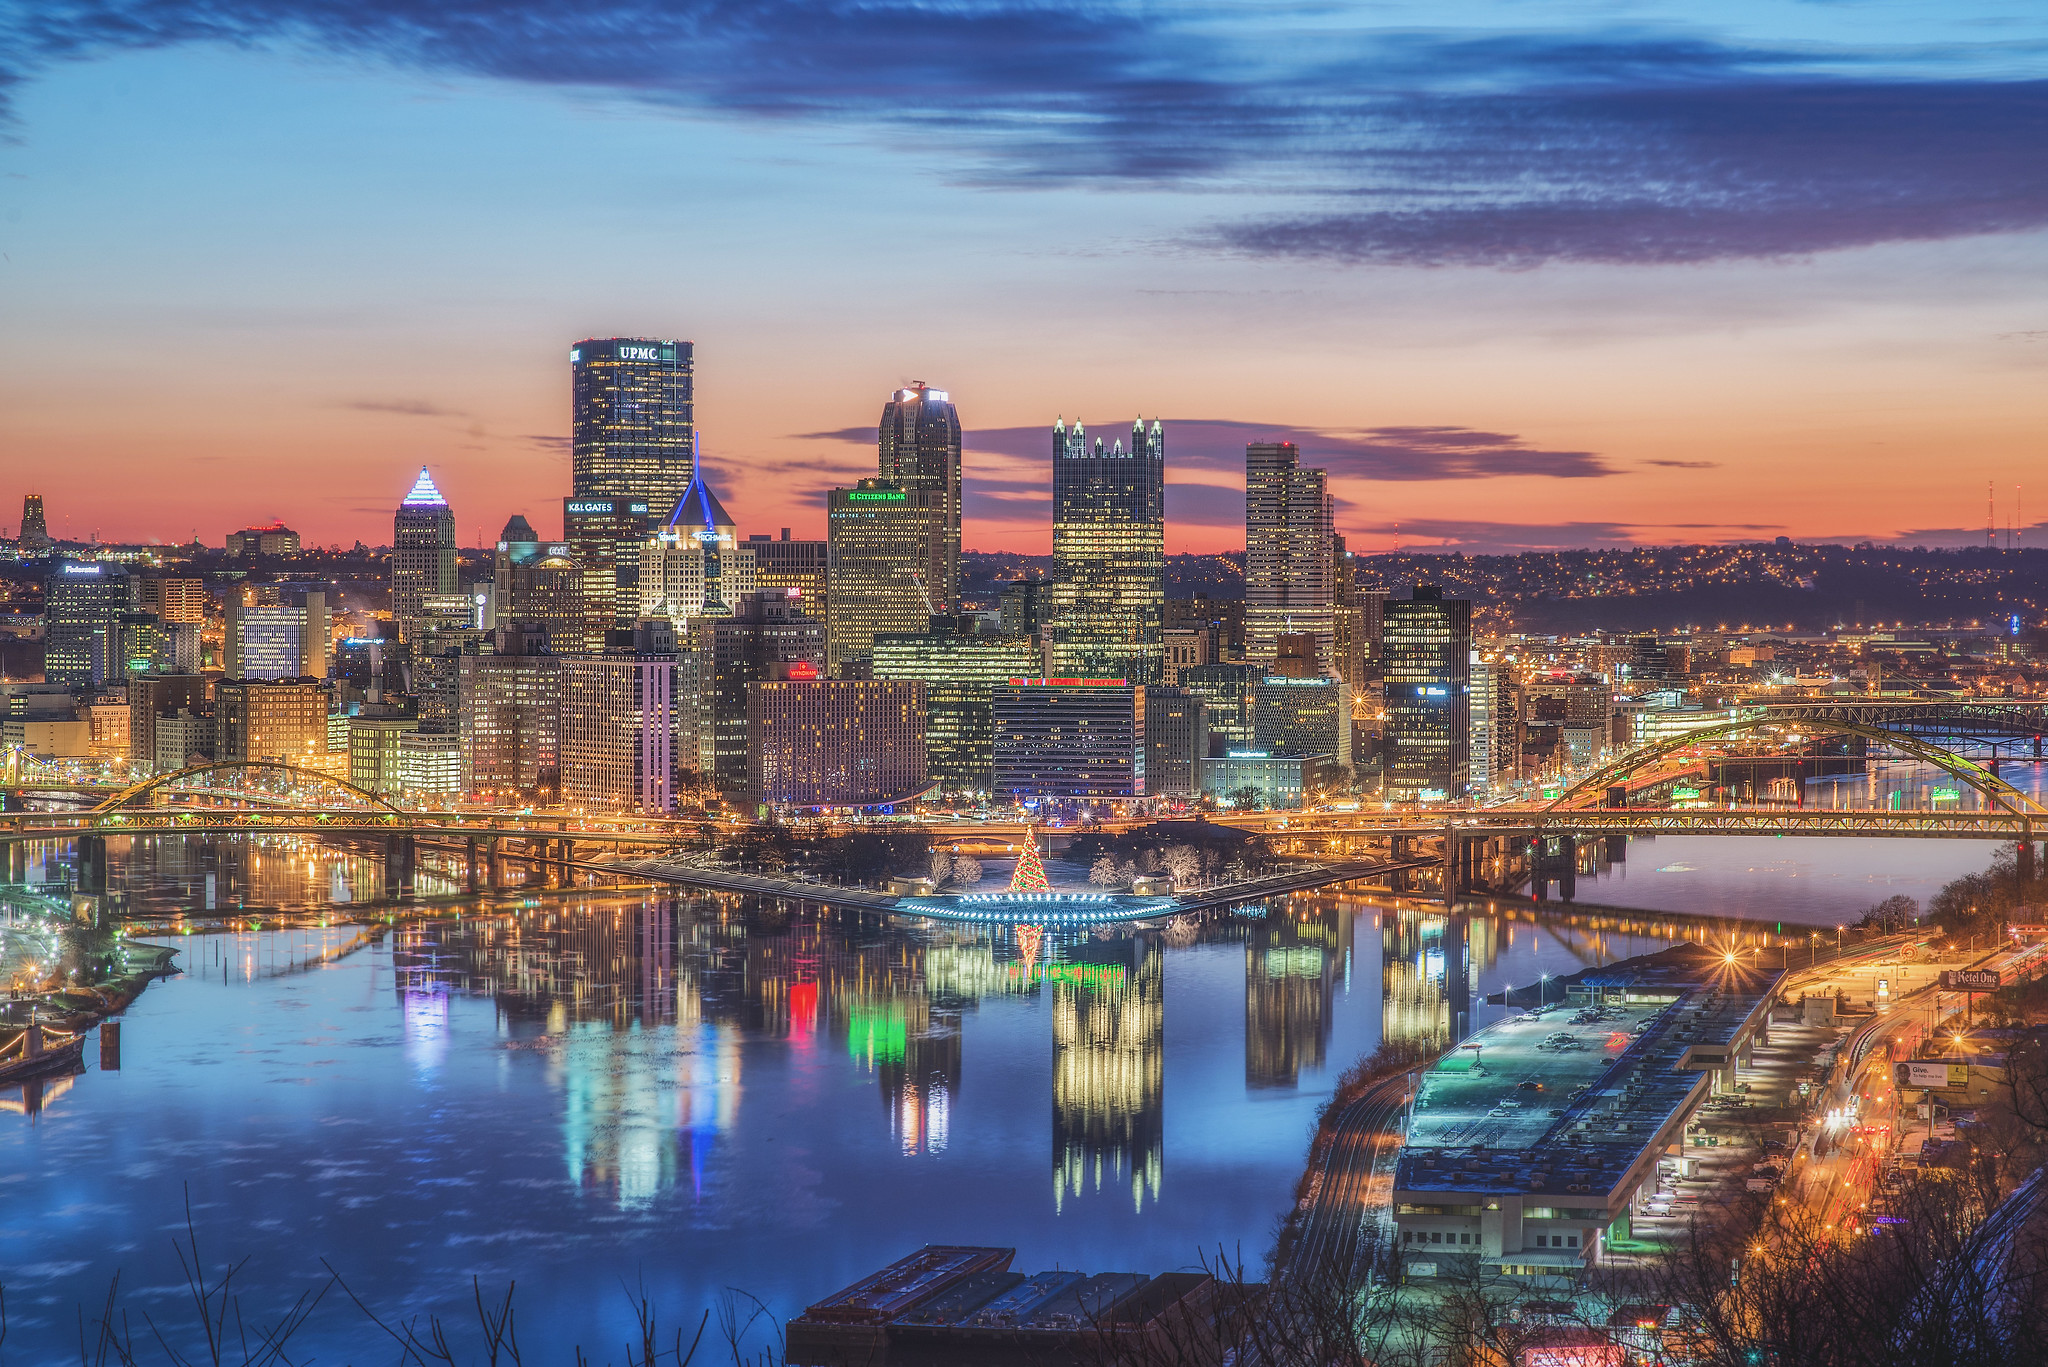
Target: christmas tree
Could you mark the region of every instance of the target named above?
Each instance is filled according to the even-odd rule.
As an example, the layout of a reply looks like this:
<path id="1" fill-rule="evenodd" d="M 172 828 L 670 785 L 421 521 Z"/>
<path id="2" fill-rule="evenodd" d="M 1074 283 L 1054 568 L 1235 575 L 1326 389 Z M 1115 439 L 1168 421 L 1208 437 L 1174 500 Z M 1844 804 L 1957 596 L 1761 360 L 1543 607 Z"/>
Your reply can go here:
<path id="1" fill-rule="evenodd" d="M 1036 845 L 1035 832 L 1027 827 L 1025 834 L 1024 851 L 1018 862 L 1009 887 L 1010 892 L 1048 891 L 1049 885 Z"/>

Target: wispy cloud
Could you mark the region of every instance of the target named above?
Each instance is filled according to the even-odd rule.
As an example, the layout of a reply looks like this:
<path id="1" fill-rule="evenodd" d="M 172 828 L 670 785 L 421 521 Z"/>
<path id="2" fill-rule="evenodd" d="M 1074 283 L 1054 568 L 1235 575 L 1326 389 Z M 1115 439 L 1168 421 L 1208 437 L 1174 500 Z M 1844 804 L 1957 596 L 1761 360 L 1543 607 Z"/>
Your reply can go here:
<path id="1" fill-rule="evenodd" d="M 1794 256 L 1884 243 L 2036 229 L 2048 221 L 2048 82 L 1967 79 L 1954 54 L 1811 43 L 1783 50 L 1610 24 L 1570 35 L 1367 29 L 1310 0 L 1242 8 L 1072 0 L 597 0 L 571 6 L 532 0 L 0 0 L 0 92 L 56 62 L 186 43 L 324 50 L 417 69 L 623 96 L 659 108 L 766 123 L 800 120 L 859 128 L 888 143 L 918 138 L 922 164 L 965 184 L 1249 187 L 1300 207 L 1220 224 L 1181 243 L 1182 248 L 1402 266 L 1530 267 L 1560 260 L 1648 265 Z"/>
<path id="2" fill-rule="evenodd" d="M 397 399 L 361 399 L 344 401 L 337 406 L 355 411 L 415 417 L 459 417 L 467 415 L 460 411 L 446 408 L 427 400 L 401 398 Z"/>
<path id="3" fill-rule="evenodd" d="M 1304 464 L 1327 467 L 1334 477 L 1401 482 L 1528 476 L 1551 478 L 1594 478 L 1621 473 L 1592 452 L 1535 448 L 1515 435 L 1454 426 L 1391 426 L 1355 429 L 1329 429 L 1225 419 L 1164 419 L 1169 474 L 1195 469 L 1242 478 L 1245 444 L 1252 442 L 1292 442 L 1300 447 Z M 964 450 L 1045 461 L 1049 472 L 1051 434 L 1048 426 L 972 429 L 962 434 Z M 1121 424 L 1091 429 L 1091 439 L 1128 441 L 1130 430 Z"/>
<path id="4" fill-rule="evenodd" d="M 1641 464 L 1654 467 L 1678 469 L 1711 469 L 1719 467 L 1720 462 L 1704 460 L 1655 459 L 1646 459 Z"/>

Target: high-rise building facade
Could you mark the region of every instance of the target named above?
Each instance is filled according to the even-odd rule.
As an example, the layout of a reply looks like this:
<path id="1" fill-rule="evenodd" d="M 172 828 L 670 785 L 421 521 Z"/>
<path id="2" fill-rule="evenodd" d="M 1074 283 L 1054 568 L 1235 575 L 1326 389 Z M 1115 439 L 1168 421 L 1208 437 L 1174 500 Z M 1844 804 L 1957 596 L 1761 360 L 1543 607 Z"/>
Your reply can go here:
<path id="1" fill-rule="evenodd" d="M 227 597 L 223 663 L 228 678 L 276 679 L 325 678 L 329 671 L 330 622 L 324 590 L 293 591 L 282 585 L 243 585 L 231 589 Z"/>
<path id="2" fill-rule="evenodd" d="M 792 540 L 788 528 L 782 528 L 780 540 L 763 535 L 750 536 L 744 545 L 754 553 L 756 584 L 760 589 L 798 589 L 805 603 L 807 614 L 819 620 L 829 620 L 829 540 Z"/>
<path id="3" fill-rule="evenodd" d="M 422 611 L 422 599 L 428 594 L 451 594 L 457 592 L 455 521 L 451 510 L 424 466 L 394 516 L 393 548 L 391 563 L 391 609 L 399 640 L 407 640 Z"/>
<path id="4" fill-rule="evenodd" d="M 154 614 L 167 623 L 200 625 L 204 622 L 210 597 L 202 579 L 194 577 L 160 576 L 142 576 L 136 580 L 138 610 Z"/>
<path id="5" fill-rule="evenodd" d="M 1050 621 L 1051 667 L 1059 673 L 1095 677 L 1124 677 L 1141 684 L 1160 682 L 1162 675 L 1165 586 L 1164 527 L 1164 430 L 1156 419 L 1148 431 L 1141 420 L 1134 423 L 1128 451 L 1120 439 L 1108 449 L 1098 437 L 1091 448 L 1081 423 L 1069 431 L 1061 420 L 1053 430 L 1052 480 L 1055 611 Z"/>
<path id="6" fill-rule="evenodd" d="M 1041 651 L 1030 636 L 969 634 L 936 628 L 922 632 L 880 634 L 873 639 L 872 674 L 876 680 L 912 681 L 924 684 L 927 716 L 926 754 L 929 777 L 949 793 L 990 793 L 993 789 L 994 733 L 992 690 L 996 685 L 1037 673 L 1041 666 Z"/>
<path id="7" fill-rule="evenodd" d="M 546 631 L 548 652 L 561 656 L 602 650 L 614 615 L 612 603 L 612 571 L 601 562 L 586 561 L 563 542 L 546 546 L 538 559 L 506 565 L 506 588 L 496 612 L 501 622 L 508 624 L 537 624 Z"/>
<path id="8" fill-rule="evenodd" d="M 694 348 L 690 342 L 671 339 L 611 338 L 582 340 L 572 348 L 572 498 L 579 500 L 620 499 L 643 504 L 643 516 L 672 508 L 690 484 L 695 469 Z"/>
<path id="9" fill-rule="evenodd" d="M 747 733 L 748 685 L 770 678 L 780 668 L 805 663 L 823 672 L 826 654 L 826 626 L 805 614 L 802 597 L 779 591 L 758 591 L 735 602 L 731 617 L 698 619 L 695 632 L 695 651 L 699 670 L 697 720 L 700 735 L 698 769 L 724 791 L 742 791 L 748 780 Z"/>
<path id="10" fill-rule="evenodd" d="M 259 760 L 279 761 L 303 766 L 323 760 L 327 753 L 328 693 L 320 683 L 223 679 L 214 688 L 215 739 L 214 758 L 221 762 Z"/>
<path id="11" fill-rule="evenodd" d="M 155 674 L 132 678 L 128 681 L 129 721 L 129 758 L 148 773 L 157 771 L 159 721 L 181 714 L 196 715 L 205 709 L 208 698 L 207 680 L 195 673 L 182 674 Z M 178 752 L 178 762 L 169 767 L 182 767 L 182 750 L 174 747 Z"/>
<path id="12" fill-rule="evenodd" d="M 1269 675 L 1260 678 L 1255 689 L 1254 748 L 1279 756 L 1328 756 L 1334 764 L 1348 767 L 1351 762 L 1351 710 L 1348 686 L 1343 681 L 1320 675 L 1306 677 Z"/>
<path id="13" fill-rule="evenodd" d="M 1333 658 L 1333 507 L 1324 470 L 1300 468 L 1298 447 L 1292 443 L 1251 443 L 1246 448 L 1245 648 L 1248 659 L 1271 658 L 1281 634 L 1310 633 L 1317 637 L 1319 658 Z"/>
<path id="14" fill-rule="evenodd" d="M 121 680 L 125 673 L 122 620 L 135 607 L 133 579 L 116 565 L 105 562 L 80 563 L 67 561 L 56 564 L 45 582 L 45 680 L 75 688 L 97 688 Z"/>
<path id="15" fill-rule="evenodd" d="M 910 490 L 882 480 L 862 479 L 855 488 L 831 490 L 828 500 L 830 665 L 836 674 L 866 674 L 877 634 L 915 632 L 925 628 L 932 617 L 948 611 L 922 571 L 930 566 L 933 542 L 944 537 L 945 495 L 934 490 Z"/>
<path id="16" fill-rule="evenodd" d="M 406 737 L 418 733 L 417 719 L 389 716 L 357 716 L 350 719 L 348 731 L 349 781 L 356 787 L 375 794 L 393 796 L 401 794 L 404 786 L 403 743 Z"/>
<path id="17" fill-rule="evenodd" d="M 873 807 L 905 801 L 926 790 L 924 688 L 916 682 L 822 679 L 815 665 L 796 664 L 777 671 L 787 676 L 748 684 L 748 801 L 771 807 Z"/>
<path id="18" fill-rule="evenodd" d="M 1218 755 L 1233 749 L 1243 750 L 1254 748 L 1257 682 L 1264 675 L 1258 666 L 1244 663 L 1223 662 L 1206 665 L 1184 667 L 1180 673 L 1181 686 L 1200 697 L 1204 703 L 1209 740 L 1205 754 Z"/>
<path id="19" fill-rule="evenodd" d="M 267 527 L 252 527 L 227 534 L 224 545 L 225 553 L 232 558 L 284 557 L 299 555 L 301 548 L 301 534 L 279 522 Z"/>
<path id="20" fill-rule="evenodd" d="M 1203 698 L 1184 688 L 1160 685 L 1146 687 L 1144 710 L 1146 791 L 1150 794 L 1184 798 L 1200 795 L 1201 762 L 1208 752 L 1207 710 Z"/>
<path id="21" fill-rule="evenodd" d="M 24 498 L 18 544 L 24 557 L 31 558 L 48 553 L 54 544 L 47 529 L 43 497 L 39 494 L 26 494 Z"/>
<path id="22" fill-rule="evenodd" d="M 1389 600 L 1385 606 L 1382 661 L 1386 709 L 1384 778 L 1386 795 L 1393 801 L 1460 800 L 1470 792 L 1470 704 L 1471 602 L 1443 597 L 1440 586 L 1416 585 L 1411 600 Z"/>
<path id="23" fill-rule="evenodd" d="M 511 653 L 520 632 L 509 629 L 500 633 L 501 653 L 461 656 L 459 728 L 462 790 L 477 800 L 505 803 L 535 802 L 552 805 L 560 794 L 559 736 L 561 697 L 561 660 L 546 654 Z"/>
<path id="24" fill-rule="evenodd" d="M 637 618 L 660 617 L 673 623 L 678 633 L 687 639 L 695 618 L 730 616 L 733 603 L 757 590 L 756 554 L 752 546 L 738 544 L 735 524 L 699 473 L 659 530 L 640 547 Z"/>
<path id="25" fill-rule="evenodd" d="M 958 611 L 962 533 L 962 484 L 961 429 L 957 411 L 946 392 L 918 382 L 896 392 L 885 405 L 878 429 L 878 477 L 883 483 L 904 491 L 933 510 L 935 517 L 917 564 L 909 567 L 933 603 L 932 614 Z"/>
<path id="26" fill-rule="evenodd" d="M 995 793 L 1007 797 L 1132 798 L 1145 794 L 1144 689 L 1124 681 L 1058 678 L 1019 678 L 993 688 Z"/>
<path id="27" fill-rule="evenodd" d="M 639 552 L 664 510 L 637 498 L 581 498 L 572 495 L 563 501 L 564 542 L 579 560 L 603 571 L 610 588 L 612 606 L 608 628 L 628 628 L 639 609 Z"/>
<path id="28" fill-rule="evenodd" d="M 610 652 L 564 658 L 561 664 L 560 762 L 562 801 L 573 805 L 654 812 L 670 810 L 674 802 L 675 658 Z"/>

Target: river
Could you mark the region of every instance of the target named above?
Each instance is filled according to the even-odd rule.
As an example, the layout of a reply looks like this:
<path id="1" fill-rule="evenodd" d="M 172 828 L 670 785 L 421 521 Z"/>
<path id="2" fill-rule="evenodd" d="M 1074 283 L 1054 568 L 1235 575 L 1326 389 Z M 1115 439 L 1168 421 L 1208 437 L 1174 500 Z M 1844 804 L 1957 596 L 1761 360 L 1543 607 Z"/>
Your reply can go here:
<path id="1" fill-rule="evenodd" d="M 0 1090 L 0 1273 L 10 1324 L 0 1363 L 75 1361 L 78 1305 L 98 1306 L 117 1270 L 130 1314 L 175 1318 L 182 1282 L 172 1247 L 188 1197 L 208 1260 L 243 1259 L 244 1314 L 273 1314 L 332 1267 L 380 1314 L 465 1314 L 473 1275 L 489 1290 L 516 1280 L 522 1348 L 563 1361 L 571 1344 L 609 1355 L 632 1323 L 625 1287 L 645 1287 L 668 1321 L 695 1317 L 734 1287 L 782 1316 L 927 1241 L 1015 1245 L 1020 1266 L 1163 1272 L 1222 1252 L 1258 1263 L 1291 1199 L 1313 1120 L 1337 1073 L 1388 1034 L 1442 1033 L 1457 1003 L 1484 1024 L 1483 994 L 1668 943 L 1507 914 L 1458 916 L 1357 891 L 1322 890 L 1168 931 L 1070 937 L 928 925 L 683 892 L 596 888 L 467 900 L 423 873 L 429 905 L 382 926 L 376 861 L 305 843 L 189 840 L 110 848 L 114 880 L 133 909 L 239 909 L 263 928 L 173 936 L 185 972 L 150 988 L 124 1017 L 121 1066 L 29 1092 Z M 1923 896 L 1950 874 L 1984 867 L 1991 847 L 1972 842 L 1668 839 L 1631 842 L 1625 860 L 1579 883 L 1579 900 L 1830 924 L 1895 890 Z M 337 1292 L 294 1340 L 299 1353 L 358 1357 L 377 1331 Z M 51 874 L 62 847 L 37 847 L 30 879 Z"/>

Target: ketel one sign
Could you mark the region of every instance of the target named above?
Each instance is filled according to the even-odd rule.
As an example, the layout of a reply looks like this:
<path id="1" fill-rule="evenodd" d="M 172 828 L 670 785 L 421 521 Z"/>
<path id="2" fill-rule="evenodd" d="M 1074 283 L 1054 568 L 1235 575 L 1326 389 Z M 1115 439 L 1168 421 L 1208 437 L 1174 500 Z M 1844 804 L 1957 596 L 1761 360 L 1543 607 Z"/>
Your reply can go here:
<path id="1" fill-rule="evenodd" d="M 1996 970 L 1944 970 L 1941 976 L 1943 990 L 1973 992 L 1995 991 L 2001 986 L 2001 974 Z"/>

